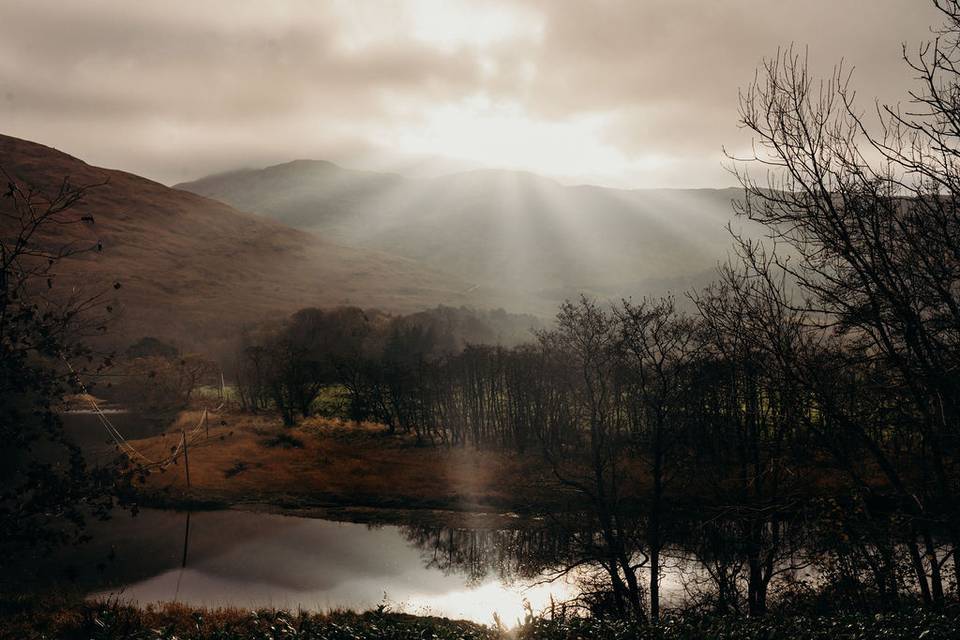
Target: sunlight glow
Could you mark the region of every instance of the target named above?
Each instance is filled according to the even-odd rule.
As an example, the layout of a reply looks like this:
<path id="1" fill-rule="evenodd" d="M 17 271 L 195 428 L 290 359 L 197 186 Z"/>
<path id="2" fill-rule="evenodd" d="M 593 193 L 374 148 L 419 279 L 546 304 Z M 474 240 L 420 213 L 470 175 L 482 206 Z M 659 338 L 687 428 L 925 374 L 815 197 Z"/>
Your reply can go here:
<path id="1" fill-rule="evenodd" d="M 619 171 L 632 173 L 659 169 L 670 162 L 670 158 L 655 154 L 628 157 L 621 151 L 603 142 L 602 130 L 609 124 L 609 114 L 599 113 L 579 116 L 562 121 L 550 121 L 531 117 L 517 102 L 496 102 L 481 94 L 460 102 L 438 105 L 421 114 L 422 124 L 392 132 L 391 141 L 405 152 L 413 154 L 432 154 L 471 160 L 488 166 L 531 171 L 559 178 L 571 176 L 616 175 Z"/>
<path id="2" fill-rule="evenodd" d="M 551 71 L 540 67 L 539 46 L 545 40 L 546 16 L 534 7 L 498 2 L 475 3 L 464 0 L 412 0 L 400 3 L 369 2 L 365 0 L 336 0 L 333 5 L 336 15 L 338 50 L 346 57 L 356 57 L 412 45 L 432 58 L 454 60 L 477 73 L 478 86 L 452 97 L 437 88 L 437 98 L 428 103 L 410 96 L 404 87 L 384 87 L 378 90 L 381 106 L 393 115 L 388 126 L 361 127 L 360 137 L 383 141 L 383 152 L 446 158 L 479 166 L 536 172 L 569 183 L 591 182 L 616 186 L 647 184 L 679 161 L 660 152 L 626 152 L 610 139 L 609 129 L 622 114 L 600 110 L 583 111 L 552 119 L 530 107 L 540 75 Z M 511 97 L 504 97 L 504 87 L 510 87 Z"/>
<path id="3" fill-rule="evenodd" d="M 542 39 L 544 30 L 544 17 L 531 9 L 503 3 L 475 3 L 462 0 L 413 0 L 403 3 L 374 2 L 353 0 L 338 0 L 332 5 L 337 14 L 341 48 L 345 51 L 354 52 L 386 45 L 395 40 L 408 38 L 445 53 L 450 53 L 466 47 L 480 50 L 507 41 L 537 42 Z"/>
<path id="4" fill-rule="evenodd" d="M 516 39 L 537 40 L 542 38 L 544 27 L 542 17 L 531 11 L 513 5 L 482 4 L 472 3 L 461 0 L 417 0 L 412 5 L 414 37 L 424 42 L 436 45 L 446 50 L 453 50 L 462 45 L 487 46 L 497 42 Z"/>
<path id="5" fill-rule="evenodd" d="M 456 619 L 466 619 L 485 624 L 493 624 L 495 614 L 504 625 L 510 628 L 523 621 L 526 614 L 525 602 L 534 613 L 539 613 L 549 608 L 552 602 L 559 603 L 572 599 L 576 593 L 573 585 L 562 580 L 529 586 L 508 586 L 492 579 L 475 587 L 457 591 L 451 591 L 442 595 L 413 595 L 398 605 L 405 611 L 421 615 L 441 615 Z"/>

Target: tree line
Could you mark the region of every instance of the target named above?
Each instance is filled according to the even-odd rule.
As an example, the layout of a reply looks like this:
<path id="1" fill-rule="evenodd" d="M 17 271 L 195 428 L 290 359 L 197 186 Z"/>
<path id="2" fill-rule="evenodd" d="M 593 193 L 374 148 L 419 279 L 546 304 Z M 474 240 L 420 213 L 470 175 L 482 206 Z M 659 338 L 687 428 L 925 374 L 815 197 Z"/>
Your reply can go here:
<path id="1" fill-rule="evenodd" d="M 457 351 L 438 350 L 436 331 L 397 318 L 378 326 L 357 309 L 302 310 L 268 338 L 282 341 L 282 350 L 246 344 L 248 375 L 260 371 L 261 386 L 240 384 L 242 398 L 262 393 L 262 407 L 276 397 L 292 424 L 297 414 L 310 415 L 309 400 L 326 384 L 344 389 L 350 418 L 383 423 L 389 431 L 413 435 L 420 443 L 503 449 L 544 459 L 560 486 L 574 495 L 579 518 L 592 523 L 578 559 L 587 557 L 604 567 L 613 594 L 610 608 L 624 614 L 659 617 L 660 552 L 673 539 L 672 524 L 686 500 L 733 525 L 716 533 L 723 549 L 742 549 L 744 593 L 721 571 L 714 577 L 722 607 L 741 606 L 755 615 L 766 611 L 769 584 L 784 570 L 796 516 L 814 501 L 849 491 L 843 502 L 850 512 L 834 513 L 835 541 L 846 537 L 844 560 L 858 567 L 844 575 L 857 581 L 859 589 L 891 607 L 915 586 L 930 606 L 944 605 L 947 549 L 957 548 L 952 535 L 956 509 L 918 469 L 932 469 L 938 455 L 923 438 L 922 419 L 903 388 L 891 384 L 889 371 L 865 356 L 862 345 L 825 330 L 805 312 L 791 311 L 781 288 L 743 268 L 726 267 L 715 285 L 690 297 L 691 311 L 682 311 L 672 297 L 606 306 L 586 298 L 563 304 L 552 329 L 539 331 L 535 342 L 516 346 L 468 345 Z M 263 363 L 271 357 L 285 364 L 273 380 Z M 909 528 L 897 532 L 897 517 L 905 518 Z"/>

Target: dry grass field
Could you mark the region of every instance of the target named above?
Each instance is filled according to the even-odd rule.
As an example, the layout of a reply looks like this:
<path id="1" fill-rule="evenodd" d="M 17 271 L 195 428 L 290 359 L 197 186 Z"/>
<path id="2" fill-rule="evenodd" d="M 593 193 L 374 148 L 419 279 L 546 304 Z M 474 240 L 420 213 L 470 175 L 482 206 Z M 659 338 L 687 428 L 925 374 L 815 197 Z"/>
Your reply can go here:
<path id="1" fill-rule="evenodd" d="M 195 500 L 232 504 L 269 504 L 287 507 L 351 506 L 384 509 L 446 509 L 460 511 L 522 511 L 529 502 L 549 500 L 550 494 L 547 469 L 526 457 L 469 448 L 418 446 L 413 438 L 387 434 L 382 425 L 349 423 L 313 417 L 292 428 L 283 427 L 275 416 L 226 413 L 211 416 L 209 435 L 202 428 L 188 449 L 191 487 L 187 488 L 184 458 L 180 455 L 175 463 L 149 475 L 145 490 L 152 496 L 166 501 Z M 163 435 L 131 443 L 148 457 L 154 460 L 169 456 L 179 441 L 181 429 L 188 431 L 198 423 L 201 410 L 185 410 Z"/>
<path id="2" fill-rule="evenodd" d="M 190 487 L 182 452 L 173 463 L 151 471 L 141 492 L 147 503 L 160 506 L 195 505 L 253 507 L 295 511 L 314 510 L 320 515 L 356 520 L 371 519 L 383 521 L 408 510 L 495 514 L 511 512 L 532 514 L 571 507 L 571 492 L 559 484 L 549 465 L 535 452 L 522 456 L 511 452 L 418 444 L 412 436 L 388 433 L 383 425 L 312 417 L 293 427 L 284 427 L 276 414 L 255 415 L 228 410 L 210 415 L 208 426 L 196 432 L 188 448 Z M 667 497 L 679 507 L 699 503 L 720 504 L 740 486 L 734 469 L 722 482 L 694 473 Z M 162 435 L 130 442 L 151 460 L 168 459 L 178 446 L 182 431 L 189 433 L 198 424 L 203 410 L 194 408 L 182 411 Z M 802 491 L 809 497 L 841 495 L 846 489 L 844 477 L 824 463 L 796 474 L 811 481 Z M 636 459 L 621 470 L 625 479 L 621 486 L 623 500 L 642 499 L 650 481 L 646 462 Z M 567 460 L 561 473 L 587 479 L 591 471 L 586 468 L 573 469 Z"/>

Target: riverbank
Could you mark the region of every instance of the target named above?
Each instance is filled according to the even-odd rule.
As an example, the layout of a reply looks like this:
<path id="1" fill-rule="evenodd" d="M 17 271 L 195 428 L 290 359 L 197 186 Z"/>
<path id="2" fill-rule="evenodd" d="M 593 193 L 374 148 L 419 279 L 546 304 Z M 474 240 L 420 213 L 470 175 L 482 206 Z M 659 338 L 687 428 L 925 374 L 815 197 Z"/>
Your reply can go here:
<path id="1" fill-rule="evenodd" d="M 875 638 L 890 640 L 953 640 L 960 636 L 960 622 L 956 615 L 915 610 L 887 614 L 771 615 L 761 618 L 672 614 L 657 628 L 630 622 L 561 616 L 551 619 L 530 617 L 512 629 L 433 617 L 417 616 L 380 609 L 363 613 L 340 611 L 328 613 L 289 612 L 270 610 L 250 611 L 238 609 L 197 609 L 176 604 L 144 609 L 104 602 L 58 603 L 25 599 L 0 602 L 0 640 L 36 640 L 54 638 L 65 640 L 140 640 L 177 638 L 181 640 L 353 640 L 363 638 L 402 640 L 410 639 L 523 640 L 597 639 L 682 640 L 761 638 L 768 640 L 865 640 Z"/>
<path id="2" fill-rule="evenodd" d="M 284 427 L 277 416 L 226 410 L 214 415 L 197 431 L 202 409 L 185 410 L 159 435 L 130 442 L 136 450 L 152 461 L 166 459 L 177 450 L 182 433 L 192 434 L 186 457 L 180 450 L 174 463 L 152 471 L 137 489 L 140 504 L 161 508 L 192 509 L 237 508 L 359 522 L 426 522 L 475 524 L 478 517 L 483 524 L 589 507 L 580 495 L 561 484 L 549 463 L 534 450 L 526 453 L 424 443 L 407 434 L 389 433 L 383 425 L 311 417 L 292 427 Z M 691 476 L 670 499 L 677 511 L 703 509 L 711 499 L 723 501 L 737 491 L 738 478 L 734 474 L 722 484 Z M 807 471 L 802 491 L 806 499 L 844 495 L 846 482 L 829 465 L 817 463 Z M 649 473 L 642 459 L 623 467 L 622 504 L 634 501 L 640 509 L 649 490 Z M 585 468 L 577 472 L 583 478 L 591 478 L 591 471 Z M 570 474 L 569 459 L 563 472 Z"/>
<path id="3" fill-rule="evenodd" d="M 417 511 L 429 519 L 432 511 L 448 522 L 459 514 L 525 514 L 561 506 L 549 469 L 538 457 L 457 447 L 440 447 L 418 444 L 413 437 L 387 433 L 382 425 L 349 423 L 314 416 L 293 427 L 283 427 L 276 417 L 227 412 L 211 417 L 208 428 L 201 429 L 188 447 L 187 459 L 180 453 L 175 463 L 151 472 L 138 490 L 144 504 L 161 507 L 221 508 L 236 507 L 359 521 L 409 521 L 409 511 Z M 130 442 L 137 450 L 153 461 L 170 456 L 180 442 L 181 430 L 188 431 L 200 420 L 200 410 L 183 411 L 164 434 Z M 190 479 L 187 485 L 187 460 Z"/>

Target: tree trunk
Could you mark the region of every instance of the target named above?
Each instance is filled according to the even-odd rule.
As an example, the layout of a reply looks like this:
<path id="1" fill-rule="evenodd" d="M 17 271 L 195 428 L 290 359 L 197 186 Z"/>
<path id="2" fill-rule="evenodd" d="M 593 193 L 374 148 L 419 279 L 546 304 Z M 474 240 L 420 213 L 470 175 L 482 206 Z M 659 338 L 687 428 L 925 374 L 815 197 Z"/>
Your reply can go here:
<path id="1" fill-rule="evenodd" d="M 931 590 L 931 594 L 934 606 L 938 608 L 942 607 L 944 603 L 944 593 L 939 560 L 938 559 L 934 542 L 928 526 L 924 525 L 922 534 L 924 542 L 928 563 L 930 567 Z"/>
<path id="2" fill-rule="evenodd" d="M 659 553 L 658 542 L 653 542 L 650 551 L 650 622 L 653 626 L 659 624 Z"/>
<path id="3" fill-rule="evenodd" d="M 915 539 L 911 538 L 906 543 L 912 564 L 918 583 L 923 601 L 926 606 L 932 605 L 932 598 L 929 584 L 920 553 Z"/>

